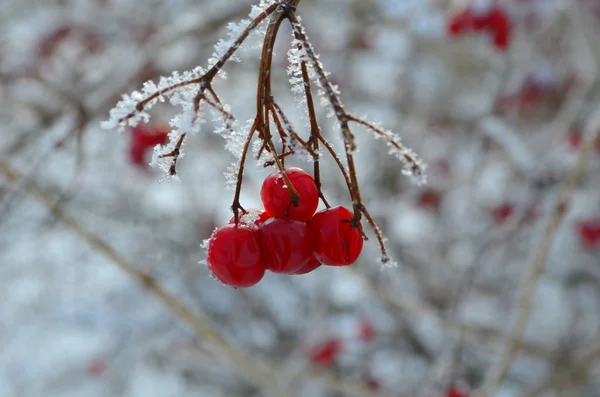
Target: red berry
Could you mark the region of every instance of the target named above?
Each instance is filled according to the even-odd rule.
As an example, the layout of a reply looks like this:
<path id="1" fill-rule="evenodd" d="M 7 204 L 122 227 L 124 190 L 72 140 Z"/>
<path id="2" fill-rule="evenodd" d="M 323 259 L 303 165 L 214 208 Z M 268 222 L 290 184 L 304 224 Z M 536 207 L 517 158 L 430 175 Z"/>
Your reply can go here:
<path id="1" fill-rule="evenodd" d="M 376 379 L 372 377 L 367 377 L 365 381 L 366 386 L 369 390 L 376 391 L 380 391 L 381 389 L 381 383 Z"/>
<path id="2" fill-rule="evenodd" d="M 591 219 L 580 221 L 577 226 L 579 235 L 581 242 L 586 248 L 593 249 L 599 245 L 600 245 L 600 218 L 596 219 Z"/>
<path id="3" fill-rule="evenodd" d="M 461 34 L 472 28 L 473 20 L 474 17 L 472 11 L 468 9 L 466 9 L 454 14 L 450 18 L 449 23 L 447 28 L 449 36 L 453 37 Z"/>
<path id="4" fill-rule="evenodd" d="M 145 168 L 147 166 L 146 155 L 146 149 L 138 145 L 132 144 L 129 151 L 129 159 L 132 164 L 141 168 Z"/>
<path id="5" fill-rule="evenodd" d="M 452 386 L 448 389 L 447 393 L 447 397 L 467 397 L 467 394 L 457 388 L 453 386 Z"/>
<path id="6" fill-rule="evenodd" d="M 211 237 L 209 241 L 207 257 L 208 268 L 218 280 L 227 285 L 238 288 L 249 287 L 258 283 L 264 275 L 265 271 L 260 245 L 260 237 L 258 231 L 242 225 L 226 225 L 216 230 Z"/>
<path id="7" fill-rule="evenodd" d="M 487 14 L 479 15 L 475 15 L 475 13 L 472 17 L 471 25 L 472 29 L 476 32 L 480 32 L 484 30 L 488 25 L 488 19 Z"/>
<path id="8" fill-rule="evenodd" d="M 500 30 L 495 33 L 494 38 L 494 46 L 498 49 L 502 51 L 506 51 L 508 48 L 510 44 L 510 36 L 508 31 L 504 30 Z"/>
<path id="9" fill-rule="evenodd" d="M 312 256 L 305 265 L 304 265 L 298 270 L 293 273 L 295 275 L 301 275 L 309 273 L 321 266 L 321 263 L 313 256 Z"/>
<path id="10" fill-rule="evenodd" d="M 272 218 L 264 223 L 260 229 L 262 249 L 264 256 L 265 267 L 269 270 L 275 273 L 288 274 L 293 274 L 304 266 L 312 256 L 313 250 L 313 242 L 305 223 L 296 221 Z"/>
<path id="11" fill-rule="evenodd" d="M 518 100 L 521 112 L 527 112 L 532 109 L 535 104 L 541 99 L 542 93 L 539 84 L 532 81 L 525 81 L 519 92 L 518 96 Z"/>
<path id="12" fill-rule="evenodd" d="M 132 138 L 132 143 L 136 145 L 140 145 L 147 148 L 149 147 L 153 147 L 158 144 L 165 144 L 167 141 L 169 129 L 168 125 L 139 125 L 131 128 Z"/>
<path id="13" fill-rule="evenodd" d="M 580 149 L 583 143 L 584 137 L 582 132 L 580 131 L 576 130 L 570 134 L 568 138 L 568 142 L 571 149 L 576 150 L 576 149 Z M 600 139 L 595 140 L 595 150 L 600 153 Z"/>
<path id="14" fill-rule="evenodd" d="M 357 228 L 353 228 L 350 221 L 353 217 L 353 213 L 344 207 L 338 206 L 316 213 L 308 224 L 311 234 L 315 240 L 315 256 L 324 264 L 332 266 L 345 266 L 353 264 L 360 254 L 363 244 L 363 240 L 360 232 Z"/>
<path id="15" fill-rule="evenodd" d="M 432 189 L 425 189 L 422 193 L 418 199 L 417 204 L 420 208 L 428 209 L 434 211 L 439 211 L 442 199 L 442 195 L 439 191 Z"/>
<path id="16" fill-rule="evenodd" d="M 285 173 L 300 196 L 297 207 L 290 199 L 290 193 L 280 172 L 276 172 L 268 176 L 263 183 L 261 190 L 261 199 L 268 214 L 272 217 L 289 219 L 304 222 L 308 221 L 316 211 L 319 199 L 317 187 L 312 177 L 302 169 L 294 167 L 285 169 Z"/>
<path id="17" fill-rule="evenodd" d="M 264 223 L 265 221 L 269 219 L 269 215 L 264 210 L 254 209 L 249 209 L 245 214 L 241 212 L 238 215 L 238 220 L 239 224 L 240 224 L 252 227 L 258 227 Z M 235 216 L 230 219 L 229 224 L 235 224 Z"/>
<path id="18" fill-rule="evenodd" d="M 376 334 L 373 325 L 368 321 L 362 321 L 360 325 L 359 334 L 359 339 L 365 342 L 366 342 L 370 341 L 374 339 Z"/>
<path id="19" fill-rule="evenodd" d="M 158 125 L 154 126 L 144 125 L 139 125 L 131 129 L 131 144 L 129 154 L 131 163 L 142 168 L 146 168 L 148 164 L 146 157 L 148 151 L 158 144 L 166 144 L 168 140 L 169 127 L 165 125 Z"/>
<path id="20" fill-rule="evenodd" d="M 576 131 L 569 135 L 568 140 L 568 141 L 570 148 L 574 149 L 578 149 L 581 147 L 583 140 L 583 136 L 580 131 Z"/>
<path id="21" fill-rule="evenodd" d="M 506 50 L 510 44 L 511 23 L 508 14 L 502 9 L 498 7 L 494 7 L 490 12 L 487 18 L 487 30 L 493 34 L 494 45 L 501 50 Z"/>
<path id="22" fill-rule="evenodd" d="M 96 378 L 102 377 L 106 372 L 108 368 L 107 363 L 105 358 L 101 357 L 94 357 L 89 363 L 87 367 L 87 372 L 91 377 Z"/>
<path id="23" fill-rule="evenodd" d="M 502 8 L 498 7 L 493 7 L 490 11 L 487 17 L 487 26 L 491 31 L 495 32 L 499 30 L 510 30 L 510 20 L 508 14 Z"/>
<path id="24" fill-rule="evenodd" d="M 311 361 L 315 364 L 322 366 L 329 366 L 333 364 L 342 349 L 342 344 L 340 340 L 336 338 L 331 338 L 310 349 L 309 354 Z"/>
<path id="25" fill-rule="evenodd" d="M 493 209 L 492 213 L 495 223 L 499 225 L 502 224 L 508 220 L 512 214 L 514 209 L 513 205 L 508 203 L 504 203 L 499 206 Z"/>

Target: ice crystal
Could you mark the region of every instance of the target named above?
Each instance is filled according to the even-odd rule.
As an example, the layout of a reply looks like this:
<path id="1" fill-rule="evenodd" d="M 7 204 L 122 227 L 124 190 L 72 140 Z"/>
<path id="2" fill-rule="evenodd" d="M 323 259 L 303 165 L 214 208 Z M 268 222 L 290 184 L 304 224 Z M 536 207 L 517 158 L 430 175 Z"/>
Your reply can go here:
<path id="1" fill-rule="evenodd" d="M 237 183 L 238 175 L 238 171 L 240 167 L 240 162 L 238 159 L 238 161 L 230 163 L 225 172 L 226 188 L 226 190 L 230 191 L 235 189 Z"/>

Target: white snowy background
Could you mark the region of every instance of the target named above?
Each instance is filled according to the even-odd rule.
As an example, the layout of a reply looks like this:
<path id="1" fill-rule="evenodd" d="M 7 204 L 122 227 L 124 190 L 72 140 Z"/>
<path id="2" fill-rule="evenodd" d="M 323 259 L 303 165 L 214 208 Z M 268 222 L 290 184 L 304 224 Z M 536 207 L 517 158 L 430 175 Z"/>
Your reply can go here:
<path id="1" fill-rule="evenodd" d="M 371 237 L 357 263 L 349 268 L 321 268 L 305 276 L 267 275 L 257 286 L 241 291 L 219 285 L 199 263 L 206 255 L 200 246 L 214 228 L 230 220 L 233 192 L 227 189 L 224 173 L 234 159 L 208 121 L 185 145 L 186 155 L 178 163 L 180 182 L 162 182 L 159 170 L 134 167 L 128 157 L 131 134 L 100 129 L 121 95 L 140 88 L 144 81 L 205 65 L 220 37 L 227 37 L 226 23 L 248 16 L 251 0 L 0 0 L 0 287 L 0 397 L 123 397 L 246 396 L 277 395 L 278 389 L 297 396 L 444 396 L 452 381 L 468 391 L 483 387 L 507 346 L 527 276 L 567 176 L 576 163 L 581 150 L 572 137 L 578 130 L 593 135 L 600 101 L 600 22 L 595 1 L 521 0 L 498 1 L 513 20 L 513 42 L 508 52 L 498 52 L 483 34 L 449 39 L 445 28 L 451 14 L 470 1 L 418 0 L 301 0 L 298 10 L 311 40 L 350 112 L 378 121 L 395 132 L 428 163 L 428 185 L 417 186 L 401 174 L 401 164 L 366 130 L 356 128 L 358 176 L 364 199 L 382 229 L 398 268 L 380 268 L 376 240 Z M 600 149 L 593 148 L 536 282 L 528 324 L 508 372 L 494 396 L 600 396 L 600 243 L 586 245 L 580 222 L 600 223 Z M 267 379 L 258 379 L 224 353 L 222 347 L 198 336 L 114 263 L 107 255 L 61 221 L 63 213 L 102 240 L 122 258 L 148 274 L 218 332 L 228 346 L 242 353 Z M 227 80 L 216 80 L 215 88 L 240 121 L 254 117 L 259 50 L 250 48 L 241 54 L 242 62 L 227 65 Z M 274 60 L 273 90 L 302 134 L 309 134 L 291 93 L 286 70 L 291 29 L 283 27 Z M 242 202 L 245 208 L 259 208 L 261 182 L 272 170 L 250 165 L 245 172 Z M 327 159 L 322 166 L 324 193 L 336 205 L 350 205 L 341 175 Z M 326 369 L 310 361 L 310 349 L 334 339 L 343 347 Z M 152 123 L 167 123 L 177 109 L 161 103 L 152 110 Z M 320 114 L 324 133 L 340 149 L 342 143 L 331 120 Z M 55 215 L 34 195 L 32 187 L 49 195 Z M 44 53 L 44 43 L 62 29 L 65 33 Z M 532 84 L 537 90 L 533 100 L 519 93 Z M 12 181 L 5 170 L 14 170 L 25 179 Z M 372 328 L 373 338 L 360 338 L 364 327 Z"/>

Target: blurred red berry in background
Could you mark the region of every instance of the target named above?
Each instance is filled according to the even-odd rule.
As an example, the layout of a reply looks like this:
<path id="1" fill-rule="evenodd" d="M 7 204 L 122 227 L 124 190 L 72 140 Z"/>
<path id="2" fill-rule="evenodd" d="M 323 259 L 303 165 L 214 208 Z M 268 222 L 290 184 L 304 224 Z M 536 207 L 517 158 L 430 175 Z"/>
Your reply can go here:
<path id="1" fill-rule="evenodd" d="M 341 352 L 343 347 L 342 343 L 339 339 L 335 338 L 330 338 L 315 346 L 309 349 L 308 355 L 311 361 L 315 364 L 321 366 L 327 367 L 332 365 Z"/>

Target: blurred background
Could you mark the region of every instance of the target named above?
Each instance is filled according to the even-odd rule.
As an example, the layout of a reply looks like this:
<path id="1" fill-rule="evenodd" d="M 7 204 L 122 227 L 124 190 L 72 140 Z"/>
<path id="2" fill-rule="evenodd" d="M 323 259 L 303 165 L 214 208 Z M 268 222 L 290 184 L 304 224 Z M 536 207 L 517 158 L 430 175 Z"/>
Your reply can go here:
<path id="1" fill-rule="evenodd" d="M 400 173 L 401 165 L 369 131 L 357 128 L 357 169 L 364 200 L 378 222 L 398 267 L 381 268 L 376 240 L 372 237 L 355 265 L 344 268 L 322 268 L 303 276 L 268 275 L 255 287 L 237 290 L 220 285 L 199 262 L 206 258 L 200 243 L 230 219 L 232 194 L 223 175 L 233 158 L 210 122 L 186 142 L 186 155 L 178 163 L 180 182 L 161 182 L 162 174 L 148 166 L 152 150 L 177 109 L 168 104 L 156 106 L 146 130 L 106 131 L 99 126 L 122 95 L 140 88 L 143 82 L 205 65 L 228 23 L 248 16 L 252 0 L 0 0 L 0 397 L 117 396 L 132 397 L 237 396 L 414 396 L 437 397 L 499 396 L 600 397 L 600 139 L 592 142 L 599 128 L 600 3 L 596 0 L 517 0 L 479 1 L 409 0 L 301 0 L 297 12 L 350 112 L 379 122 L 399 135 L 428 165 L 428 184 L 418 187 Z M 260 40 L 255 37 L 240 62 L 227 65 L 228 80 L 217 80 L 214 87 L 240 121 L 254 117 Z M 273 91 L 302 135 L 309 135 L 289 86 L 286 68 L 291 29 L 283 26 L 274 60 Z M 159 285 L 193 310 L 203 327 L 190 328 L 122 269 L 124 263 L 152 276 Z M 333 164 L 325 159 L 322 176 L 325 195 L 333 205 L 351 205 L 343 178 Z M 271 171 L 249 164 L 241 200 L 245 208 L 260 208 L 260 184 Z M 582 173 L 569 193 L 564 220 L 556 200 L 573 168 Z M 324 134 L 341 150 L 338 130 L 324 112 L 319 115 Z M 311 170 L 310 163 L 292 163 Z"/>

